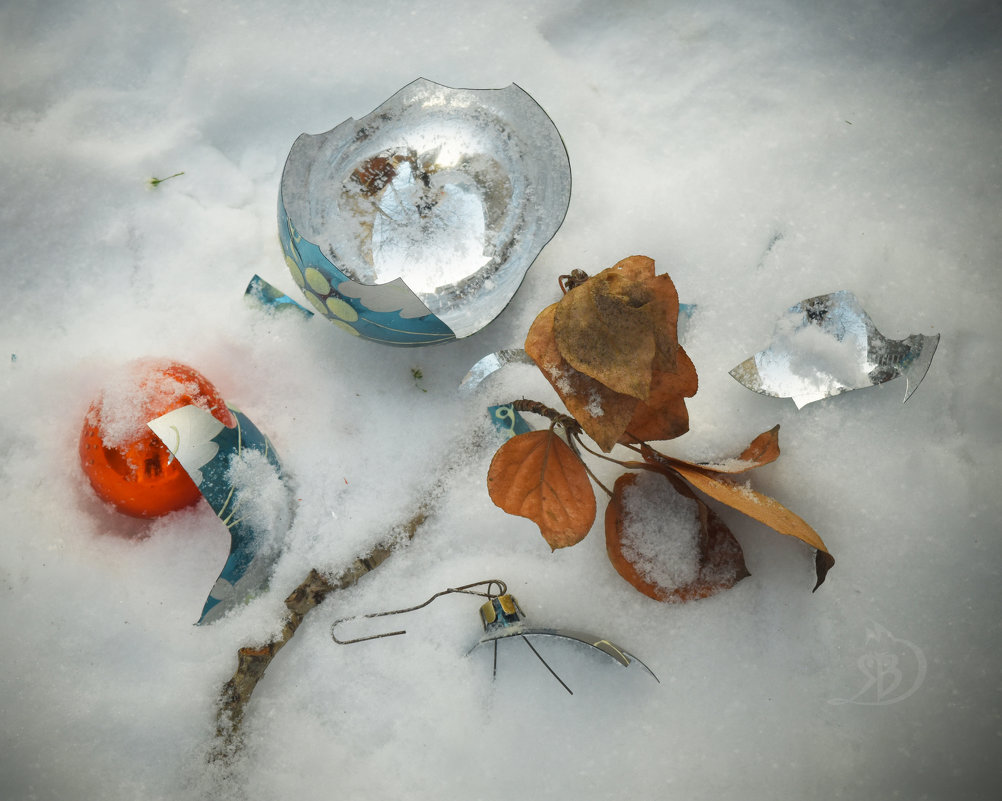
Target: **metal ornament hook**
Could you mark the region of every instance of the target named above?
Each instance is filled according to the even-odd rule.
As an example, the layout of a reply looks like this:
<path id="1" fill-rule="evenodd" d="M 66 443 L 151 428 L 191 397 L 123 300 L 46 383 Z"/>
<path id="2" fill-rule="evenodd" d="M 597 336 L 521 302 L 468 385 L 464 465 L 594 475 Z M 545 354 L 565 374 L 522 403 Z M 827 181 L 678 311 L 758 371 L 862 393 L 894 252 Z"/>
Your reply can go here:
<path id="1" fill-rule="evenodd" d="M 449 594 L 468 594 L 488 598 L 488 605 L 492 600 L 503 596 L 507 597 L 507 585 L 503 580 L 491 579 L 472 583 L 453 588 L 448 588 L 433 595 L 422 603 L 411 607 L 368 614 L 351 616 L 338 619 L 331 624 L 330 631 L 333 641 L 341 645 L 406 634 L 406 630 L 401 630 L 343 640 L 338 638 L 335 633 L 335 629 L 340 623 L 359 618 L 374 618 L 402 614 L 419 610 L 429 605 L 439 597 Z M 485 589 L 479 591 L 473 588 L 484 587 Z M 494 586 L 498 587 L 496 592 L 492 590 Z"/>
<path id="2" fill-rule="evenodd" d="M 531 627 L 525 624 L 525 615 L 514 596 L 509 594 L 506 583 L 499 579 L 491 579 L 446 589 L 436 593 L 422 603 L 406 608 L 346 617 L 334 621 L 330 627 L 331 637 L 336 644 L 344 645 L 406 634 L 404 629 L 348 639 L 339 639 L 335 632 L 338 625 L 347 621 L 362 618 L 375 618 L 403 614 L 419 610 L 429 605 L 439 597 L 450 594 L 476 595 L 487 599 L 478 610 L 484 633 L 470 651 L 487 642 L 493 643 L 493 674 L 496 678 L 498 642 L 510 638 L 520 638 L 566 691 L 573 696 L 573 691 L 558 675 L 529 640 L 529 636 L 549 636 L 577 641 L 602 652 L 626 668 L 635 660 L 658 681 L 657 677 L 650 668 L 635 656 L 605 639 L 574 630 Z"/>

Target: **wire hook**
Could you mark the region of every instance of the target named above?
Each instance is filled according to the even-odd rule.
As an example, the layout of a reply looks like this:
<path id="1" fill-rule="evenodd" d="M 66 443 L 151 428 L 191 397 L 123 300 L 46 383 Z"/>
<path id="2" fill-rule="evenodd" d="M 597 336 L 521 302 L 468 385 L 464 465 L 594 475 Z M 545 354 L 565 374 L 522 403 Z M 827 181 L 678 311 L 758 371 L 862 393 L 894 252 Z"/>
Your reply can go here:
<path id="1" fill-rule="evenodd" d="M 359 618 L 372 618 L 402 614 L 419 610 L 429 605 L 438 598 L 445 595 L 457 593 L 475 595 L 491 599 L 507 594 L 507 585 L 503 580 L 491 579 L 476 582 L 452 588 L 448 588 L 433 595 L 422 603 L 411 607 L 368 614 L 351 616 L 338 619 L 331 624 L 330 631 L 333 641 L 341 645 L 351 644 L 370 640 L 406 634 L 406 629 L 344 640 L 338 638 L 335 633 L 335 629 L 340 623 Z M 498 589 L 495 593 L 491 588 L 496 585 Z M 484 587 L 484 590 L 475 590 L 479 587 Z"/>

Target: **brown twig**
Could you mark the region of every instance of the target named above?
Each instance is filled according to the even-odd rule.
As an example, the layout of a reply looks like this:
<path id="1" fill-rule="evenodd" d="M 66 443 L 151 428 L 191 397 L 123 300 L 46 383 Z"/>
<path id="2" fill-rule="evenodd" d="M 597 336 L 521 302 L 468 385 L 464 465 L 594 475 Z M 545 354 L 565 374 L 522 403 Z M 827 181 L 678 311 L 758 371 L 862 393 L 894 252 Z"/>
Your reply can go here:
<path id="1" fill-rule="evenodd" d="M 565 294 L 569 291 L 586 282 L 589 277 L 585 271 L 580 269 L 573 269 L 570 274 L 560 275 L 558 278 L 558 283 L 562 292 Z"/>
<path id="2" fill-rule="evenodd" d="M 280 636 L 263 645 L 239 648 L 237 656 L 237 669 L 221 690 L 217 704 L 216 742 L 208 757 L 210 761 L 231 760 L 242 747 L 241 725 L 253 692 L 276 655 L 292 638 L 308 613 L 334 591 L 350 587 L 392 555 L 402 541 L 409 541 L 429 517 L 431 507 L 424 503 L 409 520 L 395 529 L 391 544 L 377 546 L 365 557 L 355 560 L 347 570 L 334 579 L 314 568 L 284 602 L 288 610 Z"/>
<path id="3" fill-rule="evenodd" d="M 445 490 L 450 475 L 461 468 L 463 461 L 457 460 L 448 463 L 443 471 L 422 494 L 422 499 L 410 518 L 390 528 L 377 546 L 365 556 L 355 560 L 345 571 L 334 576 L 314 568 L 285 601 L 287 613 L 279 636 L 263 645 L 242 647 L 237 652 L 237 669 L 221 690 L 217 699 L 216 720 L 216 737 L 208 756 L 209 760 L 228 768 L 243 746 L 241 726 L 254 690 L 278 652 L 290 641 L 308 613 L 336 591 L 350 587 L 381 564 L 403 545 L 410 541 L 431 517 L 438 501 Z M 466 437 L 463 441 L 467 445 L 480 445 Z"/>
<path id="4" fill-rule="evenodd" d="M 538 401 L 523 398 L 509 403 L 516 411 L 532 413 L 547 417 L 554 423 L 562 426 L 567 431 L 573 433 L 579 432 L 581 428 L 580 424 L 572 416 L 560 413 Z"/>

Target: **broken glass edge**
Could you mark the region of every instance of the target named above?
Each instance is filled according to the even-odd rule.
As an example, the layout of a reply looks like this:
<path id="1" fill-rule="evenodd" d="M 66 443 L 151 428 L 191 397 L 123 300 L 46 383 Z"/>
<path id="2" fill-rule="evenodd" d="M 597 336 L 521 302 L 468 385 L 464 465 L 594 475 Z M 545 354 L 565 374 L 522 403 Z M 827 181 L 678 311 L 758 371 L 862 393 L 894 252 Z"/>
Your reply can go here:
<path id="1" fill-rule="evenodd" d="M 347 181 L 357 160 L 354 151 L 372 137 L 376 139 L 368 159 L 357 163 L 364 166 L 387 150 L 378 134 L 385 124 L 398 140 L 390 149 L 412 147 L 409 136 L 420 142 L 437 126 L 452 124 L 470 140 L 464 144 L 484 146 L 472 155 L 494 153 L 524 187 L 507 201 L 512 208 L 503 213 L 504 228 L 494 232 L 491 268 L 478 267 L 460 280 L 415 294 L 431 313 L 459 337 L 468 336 L 492 321 L 510 300 L 534 260 L 560 227 L 569 205 L 571 179 L 569 159 L 560 132 L 542 107 L 516 83 L 502 89 L 457 89 L 419 78 L 401 89 L 362 119 L 349 118 L 325 133 L 298 137 L 283 171 L 281 195 L 300 228 L 319 246 L 327 242 L 327 230 L 315 231 L 310 208 L 313 198 L 311 163 L 322 155 L 346 160 L 349 175 L 332 176 Z M 320 250 L 348 279 L 357 274 L 354 259 L 341 256 L 346 243 L 332 241 Z M 511 154 L 511 144 L 489 139 L 496 126 L 510 137 L 516 134 L 524 146 Z M 361 173 L 367 179 L 373 176 L 372 191 L 381 190 L 396 173 L 388 166 L 385 183 L 378 171 Z M 365 280 L 359 284 L 374 293 L 388 282 Z M 417 114 L 415 123 L 396 134 L 403 121 Z M 450 119 L 448 111 L 458 111 L 466 127 Z M 529 194 L 535 199 L 531 216 L 526 209 Z M 496 121 L 495 127 L 481 122 L 481 116 Z M 441 119 L 435 116 L 443 107 L 448 113 Z M 343 228 L 334 218 L 335 231 Z M 420 189 L 420 180 L 410 182 Z M 386 212 L 375 217 L 383 221 Z"/>
<path id="2" fill-rule="evenodd" d="M 902 376 L 907 380 L 903 402 L 910 398 L 926 375 L 939 343 L 940 335 L 913 334 L 901 340 L 892 340 L 883 336 L 853 294 L 846 289 L 804 300 L 790 307 L 777 321 L 769 347 L 757 353 L 732 369 L 729 374 L 745 387 L 762 395 L 793 399 L 798 409 L 810 403 L 850 391 L 884 383 Z M 851 364 L 847 356 L 856 360 Z"/>

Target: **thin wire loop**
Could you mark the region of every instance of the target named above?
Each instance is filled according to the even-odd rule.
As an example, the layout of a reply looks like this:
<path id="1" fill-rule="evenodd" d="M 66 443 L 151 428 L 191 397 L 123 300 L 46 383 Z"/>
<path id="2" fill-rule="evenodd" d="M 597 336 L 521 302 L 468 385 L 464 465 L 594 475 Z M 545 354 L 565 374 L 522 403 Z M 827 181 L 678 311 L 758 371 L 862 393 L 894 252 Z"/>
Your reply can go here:
<path id="1" fill-rule="evenodd" d="M 507 585 L 503 580 L 491 579 L 476 582 L 452 588 L 448 588 L 433 595 L 422 603 L 411 607 L 361 615 L 350 616 L 336 620 L 331 624 L 330 631 L 332 639 L 337 643 L 343 645 L 405 634 L 406 630 L 393 631 L 384 633 L 343 640 L 338 638 L 335 633 L 335 629 L 340 623 L 359 618 L 373 618 L 407 613 L 419 610 L 429 605 L 438 598 L 445 595 L 457 593 L 475 595 L 491 599 L 507 594 Z M 491 588 L 496 585 L 498 589 L 495 593 Z M 475 590 L 479 587 L 484 587 L 484 590 Z"/>

